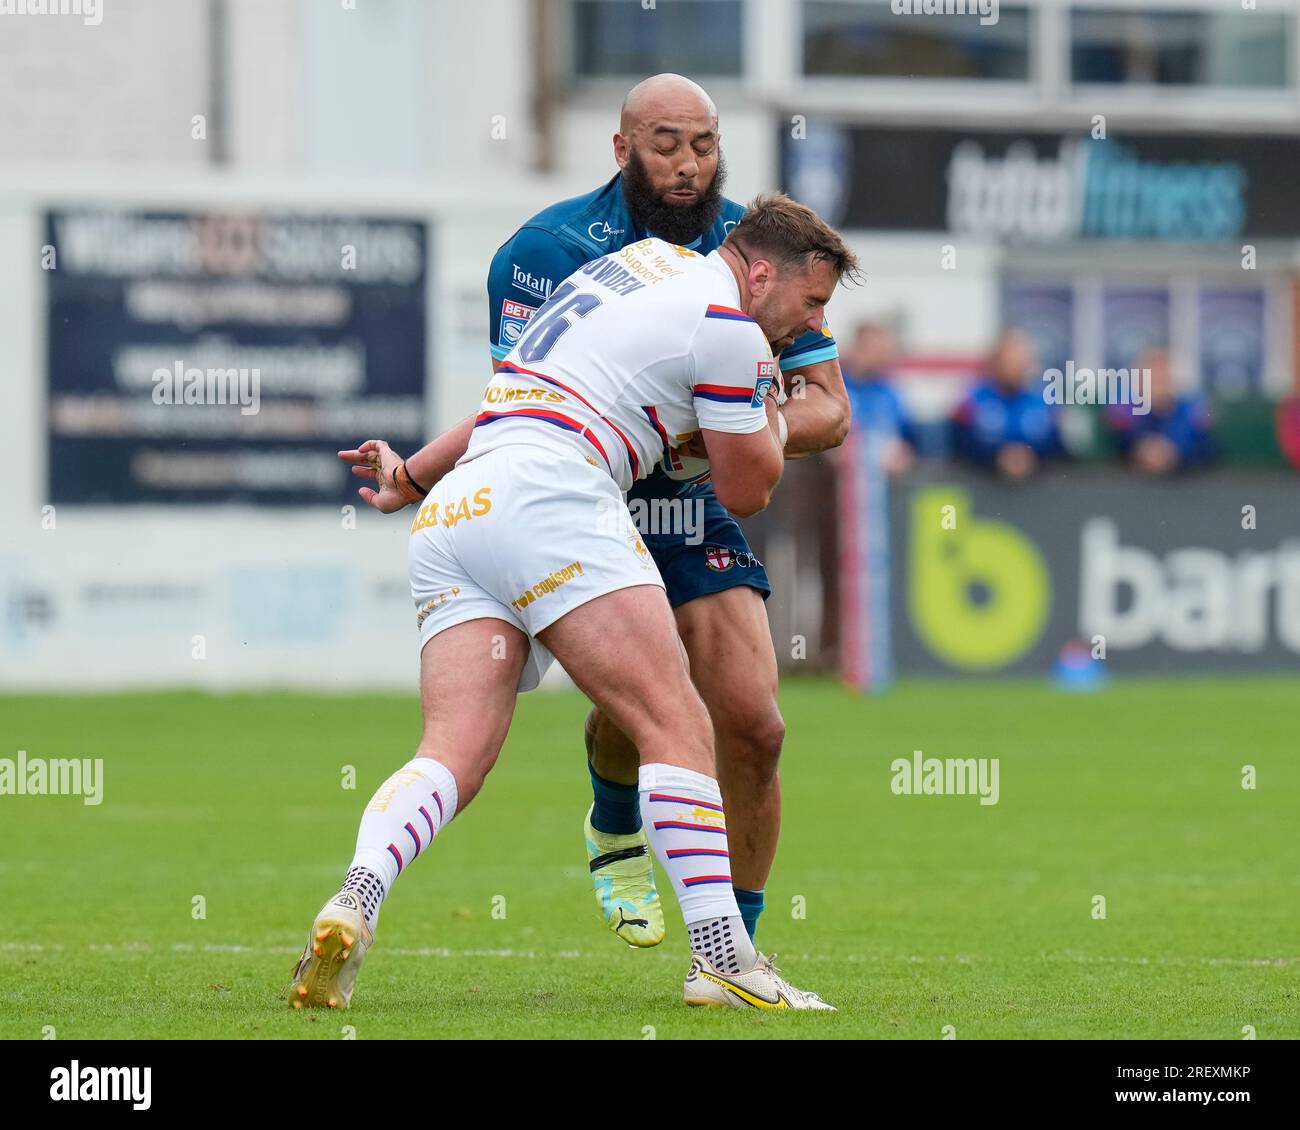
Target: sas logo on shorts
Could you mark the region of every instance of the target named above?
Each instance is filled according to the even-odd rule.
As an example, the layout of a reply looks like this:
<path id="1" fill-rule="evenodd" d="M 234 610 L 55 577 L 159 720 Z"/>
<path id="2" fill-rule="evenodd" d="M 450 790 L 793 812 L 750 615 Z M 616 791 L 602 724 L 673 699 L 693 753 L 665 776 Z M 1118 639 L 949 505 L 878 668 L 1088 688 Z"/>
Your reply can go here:
<path id="1" fill-rule="evenodd" d="M 754 394 L 751 400 L 751 407 L 760 407 L 776 379 L 777 373 L 777 363 L 774 359 L 757 362 L 757 377 Z"/>
<path id="2" fill-rule="evenodd" d="M 500 345 L 513 346 L 518 340 L 526 327 L 528 321 L 537 308 L 507 299 L 503 301 L 500 329 Z"/>

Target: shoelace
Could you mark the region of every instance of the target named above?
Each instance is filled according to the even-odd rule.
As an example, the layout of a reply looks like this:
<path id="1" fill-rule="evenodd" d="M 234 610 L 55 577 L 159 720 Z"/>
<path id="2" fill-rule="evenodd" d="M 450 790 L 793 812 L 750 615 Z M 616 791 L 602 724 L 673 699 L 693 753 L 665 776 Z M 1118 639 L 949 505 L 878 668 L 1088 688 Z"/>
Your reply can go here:
<path id="1" fill-rule="evenodd" d="M 775 960 L 778 955 L 774 952 L 771 956 L 762 955 L 762 963 L 773 976 L 787 989 L 793 994 L 812 1000 L 821 1001 L 820 997 L 816 993 L 796 989 L 783 977 L 775 964 Z"/>
<path id="2" fill-rule="evenodd" d="M 775 959 L 778 955 L 774 953 L 769 956 L 764 955 L 762 958 L 762 963 L 766 969 L 774 978 L 780 982 L 782 986 L 793 993 L 799 993 L 799 991 L 794 989 L 781 975 L 779 970 L 775 963 Z"/>

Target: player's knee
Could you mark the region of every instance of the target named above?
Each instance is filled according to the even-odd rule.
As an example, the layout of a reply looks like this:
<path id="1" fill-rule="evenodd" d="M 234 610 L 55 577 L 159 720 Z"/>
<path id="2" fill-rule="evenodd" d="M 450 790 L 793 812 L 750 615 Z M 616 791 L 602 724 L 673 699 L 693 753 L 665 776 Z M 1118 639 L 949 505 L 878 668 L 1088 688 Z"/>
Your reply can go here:
<path id="1" fill-rule="evenodd" d="M 487 776 L 495 765 L 500 753 L 500 747 L 450 752 L 438 742 L 423 740 L 417 748 L 416 755 L 433 759 L 446 766 L 456 780 L 458 797 L 457 810 L 464 809 L 482 788 Z"/>
<path id="2" fill-rule="evenodd" d="M 719 754 L 728 760 L 730 772 L 743 772 L 761 784 L 776 777 L 786 730 L 784 720 L 775 703 L 769 702 L 756 708 L 738 708 L 724 712 L 722 717 L 717 719 Z"/>
<path id="3" fill-rule="evenodd" d="M 677 763 L 677 757 L 687 757 L 687 764 L 696 763 L 714 769 L 714 728 L 708 712 L 696 692 L 688 684 L 681 695 L 659 699 L 653 708 L 639 715 L 634 721 L 631 750 L 640 762 L 666 761 Z"/>
<path id="4" fill-rule="evenodd" d="M 637 744 L 605 714 L 594 708 L 588 717 L 586 735 L 588 759 L 597 766 L 636 766 L 638 759 Z"/>

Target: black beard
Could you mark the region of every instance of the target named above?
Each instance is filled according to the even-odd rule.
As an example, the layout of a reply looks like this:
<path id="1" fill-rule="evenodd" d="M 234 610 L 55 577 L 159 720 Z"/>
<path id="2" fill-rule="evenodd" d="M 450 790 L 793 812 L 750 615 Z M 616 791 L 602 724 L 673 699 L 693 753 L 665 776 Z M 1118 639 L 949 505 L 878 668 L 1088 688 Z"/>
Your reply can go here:
<path id="1" fill-rule="evenodd" d="M 633 149 L 629 154 L 628 166 L 622 171 L 622 185 L 625 201 L 634 223 L 640 228 L 671 243 L 686 245 L 695 241 L 713 226 L 721 214 L 726 173 L 725 159 L 719 154 L 718 166 L 711 184 L 692 205 L 684 205 L 667 202 L 654 190 L 644 165 Z"/>

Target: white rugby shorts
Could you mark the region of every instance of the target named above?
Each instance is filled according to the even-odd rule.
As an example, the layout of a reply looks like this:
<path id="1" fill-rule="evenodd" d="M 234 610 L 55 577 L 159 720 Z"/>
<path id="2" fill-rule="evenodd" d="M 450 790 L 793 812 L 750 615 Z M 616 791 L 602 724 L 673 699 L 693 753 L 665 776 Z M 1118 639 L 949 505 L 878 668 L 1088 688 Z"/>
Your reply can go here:
<path id="1" fill-rule="evenodd" d="M 453 469 L 432 489 L 413 519 L 408 555 L 408 569 L 421 649 L 437 634 L 459 623 L 490 617 L 515 625 L 530 637 L 531 651 L 517 687 L 522 692 L 536 687 L 554 659 L 535 636 L 572 609 L 608 592 L 639 585 L 663 586 L 659 571 L 633 524 L 621 491 L 606 471 L 587 462 L 580 453 L 524 444 L 512 444 L 493 449 Z"/>

